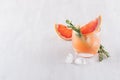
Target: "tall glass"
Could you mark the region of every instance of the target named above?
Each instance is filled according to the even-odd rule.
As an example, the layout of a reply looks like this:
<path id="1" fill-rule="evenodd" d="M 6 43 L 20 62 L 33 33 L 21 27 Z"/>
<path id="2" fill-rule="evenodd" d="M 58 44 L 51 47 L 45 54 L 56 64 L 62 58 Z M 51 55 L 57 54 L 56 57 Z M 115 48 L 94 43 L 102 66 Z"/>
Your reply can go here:
<path id="1" fill-rule="evenodd" d="M 98 33 L 100 32 L 93 32 L 89 34 L 84 35 L 81 37 L 80 38 L 74 30 L 72 33 L 72 45 L 75 52 L 75 55 L 80 56 L 78 57 L 88 58 L 93 56 L 96 55 L 100 46 L 100 39 Z"/>

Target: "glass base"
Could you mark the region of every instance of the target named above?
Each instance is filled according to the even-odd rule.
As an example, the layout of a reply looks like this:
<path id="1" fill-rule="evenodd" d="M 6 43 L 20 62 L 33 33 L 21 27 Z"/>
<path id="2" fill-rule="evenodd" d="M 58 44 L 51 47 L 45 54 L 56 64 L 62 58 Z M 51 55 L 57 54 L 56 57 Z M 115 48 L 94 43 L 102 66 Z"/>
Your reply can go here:
<path id="1" fill-rule="evenodd" d="M 74 53 L 77 55 L 84 58 L 89 58 L 94 56 L 96 54 L 84 53 Z"/>
<path id="2" fill-rule="evenodd" d="M 94 63 L 98 61 L 98 55 L 96 54 L 85 53 L 81 53 L 77 54 L 79 53 L 74 53 L 74 57 L 75 55 L 74 60 L 75 58 L 74 63 L 76 63 L 76 59 L 78 64 L 79 62 L 78 61 L 82 60 L 82 63 L 80 64 L 85 64 Z"/>
<path id="3" fill-rule="evenodd" d="M 80 53 L 81 54 L 75 53 L 69 53 L 66 58 L 65 62 L 67 63 L 76 64 L 89 64 L 94 63 L 98 61 L 98 55 L 96 54 L 97 55 L 93 54 L 89 54 L 83 53 L 84 54 Z"/>

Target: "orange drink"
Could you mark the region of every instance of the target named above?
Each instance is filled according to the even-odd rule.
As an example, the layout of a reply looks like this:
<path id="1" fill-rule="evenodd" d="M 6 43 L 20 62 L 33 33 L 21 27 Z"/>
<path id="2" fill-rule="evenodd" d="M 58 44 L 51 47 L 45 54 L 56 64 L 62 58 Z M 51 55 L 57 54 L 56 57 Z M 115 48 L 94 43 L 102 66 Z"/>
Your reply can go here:
<path id="1" fill-rule="evenodd" d="M 73 48 L 77 54 L 83 57 L 89 57 L 93 56 L 97 53 L 100 46 L 100 39 L 98 33 L 92 33 L 85 35 L 84 35 L 81 37 L 80 38 L 74 30 L 72 33 L 72 44 Z"/>

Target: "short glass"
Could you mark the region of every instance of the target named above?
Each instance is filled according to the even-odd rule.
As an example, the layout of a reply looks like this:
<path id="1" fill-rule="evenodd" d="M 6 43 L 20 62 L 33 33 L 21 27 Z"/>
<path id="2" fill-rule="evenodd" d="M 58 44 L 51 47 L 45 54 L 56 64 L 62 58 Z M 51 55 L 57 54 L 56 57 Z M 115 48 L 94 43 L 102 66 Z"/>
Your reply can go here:
<path id="1" fill-rule="evenodd" d="M 84 35 L 81 37 L 78 36 L 78 32 L 77 34 L 74 30 L 72 33 L 72 46 L 75 52 L 75 54 L 77 57 L 86 58 L 90 58 L 96 55 L 97 55 L 98 50 L 100 46 L 100 39 L 99 32 L 93 32 L 89 34 Z"/>

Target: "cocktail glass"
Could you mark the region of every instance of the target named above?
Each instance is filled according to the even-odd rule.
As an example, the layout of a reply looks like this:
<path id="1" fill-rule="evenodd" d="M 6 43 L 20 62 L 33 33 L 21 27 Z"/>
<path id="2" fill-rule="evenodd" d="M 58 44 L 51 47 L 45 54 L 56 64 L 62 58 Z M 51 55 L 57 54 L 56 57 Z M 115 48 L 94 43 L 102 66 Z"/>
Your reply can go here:
<path id="1" fill-rule="evenodd" d="M 95 56 L 96 55 L 97 55 L 98 50 L 100 46 L 100 39 L 99 32 L 94 32 L 84 35 L 80 36 L 82 37 L 78 36 L 78 32 L 77 34 L 74 30 L 72 33 L 72 46 L 75 52 L 75 57 L 76 55 L 78 59 L 78 57 L 83 58 L 85 59 L 86 58 L 90 58 Z"/>

